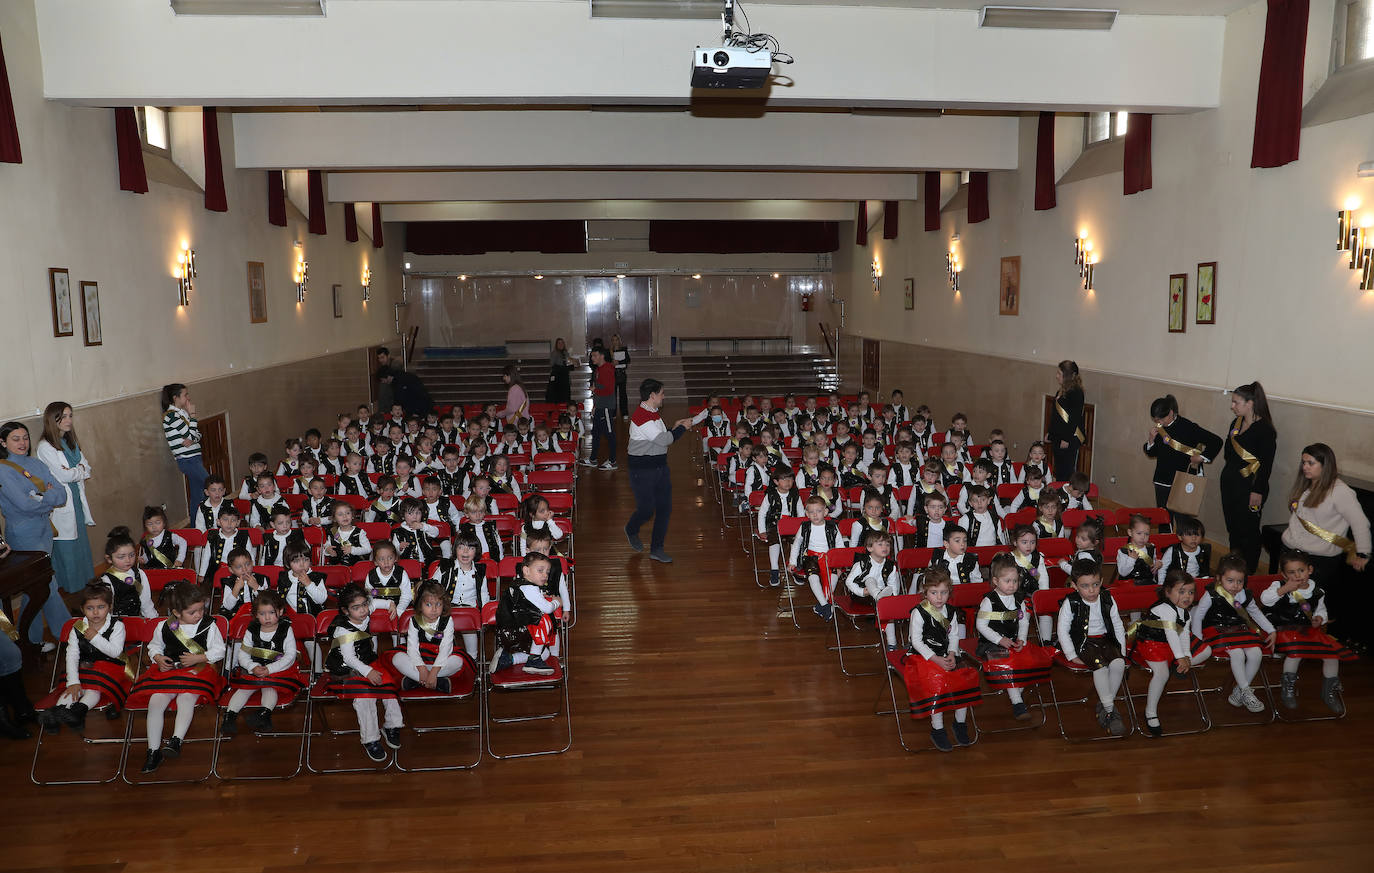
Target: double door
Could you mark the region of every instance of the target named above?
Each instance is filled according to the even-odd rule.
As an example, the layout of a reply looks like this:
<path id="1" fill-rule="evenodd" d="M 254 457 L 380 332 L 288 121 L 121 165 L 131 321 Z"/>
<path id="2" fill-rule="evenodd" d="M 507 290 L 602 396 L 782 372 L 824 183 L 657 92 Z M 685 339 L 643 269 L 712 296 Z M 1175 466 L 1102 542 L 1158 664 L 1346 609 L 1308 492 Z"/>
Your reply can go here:
<path id="1" fill-rule="evenodd" d="M 610 348 L 612 334 L 619 334 L 625 346 L 632 352 L 648 353 L 652 348 L 651 278 L 646 276 L 628 276 L 623 279 L 599 277 L 587 277 L 584 285 L 586 320 L 586 346 L 590 347 L 595 339 L 599 339 Z"/>

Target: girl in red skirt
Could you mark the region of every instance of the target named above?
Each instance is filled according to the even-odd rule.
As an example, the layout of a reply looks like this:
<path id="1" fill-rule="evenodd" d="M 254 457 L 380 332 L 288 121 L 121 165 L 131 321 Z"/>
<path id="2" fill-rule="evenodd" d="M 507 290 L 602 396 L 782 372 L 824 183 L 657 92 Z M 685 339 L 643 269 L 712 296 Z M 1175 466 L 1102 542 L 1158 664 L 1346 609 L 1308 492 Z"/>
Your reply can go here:
<path id="1" fill-rule="evenodd" d="M 1217 565 L 1217 581 L 1202 596 L 1193 614 L 1194 653 L 1209 645 L 1214 653 L 1226 652 L 1237 684 L 1227 700 L 1234 707 L 1243 707 L 1257 714 L 1265 709 L 1250 687 L 1260 668 L 1264 647 L 1272 647 L 1275 642 L 1275 628 L 1259 608 L 1255 598 L 1246 588 L 1247 563 L 1243 556 L 1233 553 L 1222 558 Z"/>
<path id="2" fill-rule="evenodd" d="M 971 744 L 966 722 L 968 708 L 981 702 L 980 678 L 977 670 L 971 667 L 956 667 L 963 630 L 957 611 L 947 604 L 952 586 L 948 570 L 942 566 L 935 566 L 926 571 L 923 578 L 924 601 L 912 611 L 910 618 L 911 649 L 903 663 L 903 676 L 910 700 L 910 712 L 913 718 L 931 717 L 931 740 L 940 751 L 951 751 L 953 747 L 944 724 L 943 712 L 954 710 L 954 741 L 963 747 Z"/>
<path id="3" fill-rule="evenodd" d="M 371 633 L 370 623 L 374 602 L 359 584 L 349 583 L 339 593 L 339 612 L 329 629 L 332 644 L 324 666 L 331 675 L 330 690 L 341 698 L 351 700 L 359 723 L 360 740 L 370 760 L 381 762 L 387 759 L 382 740 L 392 749 L 400 749 L 400 729 L 404 723 L 397 695 L 398 681 L 389 664 L 382 658 L 378 639 Z M 379 728 L 375 700 L 383 701 L 384 724 Z"/>
<path id="4" fill-rule="evenodd" d="M 124 656 L 125 630 L 122 620 L 112 615 L 113 596 L 109 587 L 102 583 L 92 581 L 81 592 L 83 618 L 73 625 L 67 640 L 66 661 L 66 687 L 54 707 L 40 714 L 39 720 L 48 733 L 58 733 L 63 723 L 80 735 L 83 731 L 87 712 L 102 702 L 121 708 L 130 693 L 133 677 Z"/>
<path id="5" fill-rule="evenodd" d="M 290 620 L 286 616 L 286 602 L 279 593 L 269 588 L 258 593 L 253 602 L 254 616 L 235 652 L 235 668 L 230 676 L 229 684 L 233 691 L 221 723 L 221 734 L 228 737 L 237 734 L 237 717 L 255 694 L 260 694 L 260 707 L 245 717 L 244 722 L 254 731 L 272 731 L 271 712 L 283 694 L 289 702 L 307 685 L 306 677 L 299 670 L 295 637 Z"/>
<path id="6" fill-rule="evenodd" d="M 157 626 L 146 648 L 154 664 L 134 684 L 128 703 L 132 708 L 146 705 L 148 750 L 142 772 L 150 773 L 156 770 L 165 758 L 177 758 L 198 704 L 216 702 L 225 684 L 217 666 L 225 656 L 225 644 L 214 618 L 206 609 L 210 594 L 200 584 L 183 582 L 172 590 L 170 617 Z M 175 698 L 177 706 L 173 734 L 163 750 L 162 733 L 165 712 Z"/>
<path id="7" fill-rule="evenodd" d="M 1158 706 L 1172 673 L 1184 674 L 1210 656 L 1212 650 L 1204 645 L 1195 652 L 1191 645 L 1189 614 L 1195 595 L 1195 579 L 1182 568 L 1170 568 L 1160 588 L 1159 601 L 1153 605 L 1143 619 L 1134 624 L 1128 634 L 1134 633 L 1134 644 L 1131 651 L 1132 660 L 1149 668 L 1151 675 L 1145 710 L 1146 728 L 1152 736 L 1162 736 L 1163 732 L 1158 717 Z"/>
<path id="8" fill-rule="evenodd" d="M 1046 647 L 1028 643 L 1030 609 L 1025 593 L 1020 590 L 1021 580 L 1020 569 L 1012 555 L 1003 553 L 994 557 L 990 571 L 992 579 L 991 589 L 980 604 L 975 623 L 979 638 L 976 653 L 983 660 L 982 671 L 992 689 L 1005 689 L 1016 720 L 1027 720 L 1031 716 L 1024 701 L 1022 689 L 1049 679 L 1053 651 Z"/>
<path id="9" fill-rule="evenodd" d="M 1354 654 L 1325 631 L 1329 618 L 1324 590 L 1310 577 L 1313 569 L 1310 558 L 1305 552 L 1286 550 L 1280 558 L 1281 581 L 1275 581 L 1259 597 L 1261 608 L 1276 628 L 1275 652 L 1284 656 L 1281 679 L 1281 704 L 1290 710 L 1297 707 L 1296 679 L 1298 667 L 1304 658 L 1321 660 L 1323 680 L 1321 699 L 1335 714 L 1343 713 L 1338 674 L 1339 661 L 1357 659 Z"/>

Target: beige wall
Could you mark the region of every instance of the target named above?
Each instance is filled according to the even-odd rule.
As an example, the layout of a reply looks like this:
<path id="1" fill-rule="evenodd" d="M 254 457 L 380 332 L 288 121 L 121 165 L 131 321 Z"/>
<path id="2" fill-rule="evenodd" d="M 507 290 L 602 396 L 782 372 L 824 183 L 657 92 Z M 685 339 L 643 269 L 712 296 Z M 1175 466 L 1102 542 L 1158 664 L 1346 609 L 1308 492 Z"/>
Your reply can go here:
<path id="1" fill-rule="evenodd" d="M 169 381 L 196 383 L 360 347 L 392 337 L 391 290 L 399 281 L 400 244 L 377 250 L 366 236 L 351 244 L 344 241 L 342 206 L 330 205 L 327 237 L 309 236 L 303 216 L 293 209 L 286 229 L 267 224 L 265 174 L 234 170 L 232 115 L 220 113 L 220 129 L 229 212 L 206 212 L 201 191 L 187 178 L 181 186 L 150 180 L 150 192 L 140 195 L 119 191 L 112 110 L 45 102 L 33 3 L 0 2 L 0 26 L 25 163 L 0 167 L 0 304 L 0 346 L 6 350 L 5 378 L 0 386 L 0 419 L 32 414 L 55 397 L 83 407 L 117 398 L 137 398 Z M 78 322 L 75 336 L 54 339 L 47 268 L 69 267 L 74 295 L 82 279 L 99 282 L 105 344 L 86 348 Z M 198 273 L 190 307 L 178 308 L 172 271 L 183 239 L 196 250 Z M 268 323 L 249 324 L 246 262 L 265 262 L 268 293 Z M 310 266 L 310 295 L 298 305 L 289 280 L 299 238 Z M 370 264 L 374 283 L 371 304 L 361 302 L 360 273 Z M 342 285 L 343 318 L 333 318 L 331 284 Z"/>

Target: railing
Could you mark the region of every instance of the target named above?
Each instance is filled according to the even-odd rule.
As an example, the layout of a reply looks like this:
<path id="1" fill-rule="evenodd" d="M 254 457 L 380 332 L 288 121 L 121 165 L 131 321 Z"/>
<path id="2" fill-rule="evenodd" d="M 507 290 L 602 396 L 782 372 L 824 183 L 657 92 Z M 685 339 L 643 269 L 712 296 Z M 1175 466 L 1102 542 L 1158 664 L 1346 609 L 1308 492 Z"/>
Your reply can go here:
<path id="1" fill-rule="evenodd" d="M 838 357 L 836 353 L 836 348 L 831 339 L 828 327 L 824 322 L 820 322 L 818 326 L 827 348 L 829 356 L 838 363 Z M 838 331 L 835 338 L 838 342 Z"/>
<path id="2" fill-rule="evenodd" d="M 780 336 L 738 336 L 734 337 L 672 337 L 673 352 L 678 355 L 697 354 L 750 354 L 791 353 L 792 341 L 790 337 Z"/>

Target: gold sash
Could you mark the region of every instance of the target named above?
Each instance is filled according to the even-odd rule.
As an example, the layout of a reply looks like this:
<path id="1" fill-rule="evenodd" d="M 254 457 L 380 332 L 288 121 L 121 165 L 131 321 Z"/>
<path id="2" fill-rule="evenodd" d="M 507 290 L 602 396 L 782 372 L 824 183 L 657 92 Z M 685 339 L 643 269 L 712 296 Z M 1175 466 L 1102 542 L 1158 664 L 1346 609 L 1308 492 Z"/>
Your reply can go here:
<path id="1" fill-rule="evenodd" d="M 947 632 L 952 620 L 936 610 L 928 601 L 922 601 L 920 608 L 939 623 L 942 628 Z"/>
<path id="2" fill-rule="evenodd" d="M 1175 621 L 1170 621 L 1155 619 L 1148 619 L 1146 620 L 1139 620 L 1132 623 L 1126 628 L 1126 635 L 1128 639 L 1134 637 L 1140 627 L 1146 627 L 1164 630 L 1172 630 L 1177 633 L 1182 630 L 1182 625 Z"/>
<path id="3" fill-rule="evenodd" d="M 3 609 L 0 609 L 0 633 L 3 633 L 16 643 L 20 640 L 20 635 L 17 629 Z"/>
<path id="4" fill-rule="evenodd" d="M 153 559 L 164 569 L 171 569 L 173 561 L 149 541 L 145 538 L 144 542 Z"/>
<path id="5" fill-rule="evenodd" d="M 250 657 L 265 658 L 270 661 L 274 661 L 281 657 L 285 653 L 276 651 L 275 649 L 257 647 L 241 644 L 241 651 L 247 653 Z"/>
<path id="6" fill-rule="evenodd" d="M 1241 473 L 1244 477 L 1254 476 L 1259 470 L 1261 463 L 1257 457 L 1247 450 L 1238 442 L 1237 437 L 1240 432 L 1243 422 L 1243 417 L 1237 416 L 1230 430 L 1229 437 L 1233 451 L 1246 463 Z"/>
<path id="7" fill-rule="evenodd" d="M 1147 549 L 1129 544 L 1126 544 L 1123 549 L 1137 558 L 1145 561 L 1150 562 L 1150 557 Z"/>
<path id="8" fill-rule="evenodd" d="M 1066 423 L 1070 422 L 1069 415 L 1062 405 L 1058 396 L 1055 397 L 1055 408 L 1062 421 Z M 1086 438 L 1081 426 L 1075 429 L 1074 436 L 1082 443 L 1086 443 Z"/>
<path id="9" fill-rule="evenodd" d="M 1250 615 L 1247 609 L 1237 604 L 1233 595 L 1228 592 L 1218 583 L 1212 588 L 1212 593 L 1227 602 L 1244 621 L 1250 631 L 1257 634 L 1261 633 L 1260 629 Z"/>
<path id="10" fill-rule="evenodd" d="M 205 655 L 205 649 L 192 637 L 185 634 L 181 627 L 180 622 L 174 620 L 170 620 L 167 626 L 176 640 L 186 649 L 188 654 Z"/>
<path id="11" fill-rule="evenodd" d="M 0 465 L 9 467 L 20 473 L 33 487 L 37 493 L 42 494 L 49 488 L 49 484 L 43 480 L 34 476 L 28 471 L 13 461 L 6 459 L 0 459 Z"/>
<path id="12" fill-rule="evenodd" d="M 976 615 L 977 620 L 1000 621 L 1018 620 L 1020 616 L 1020 611 L 980 611 Z"/>
<path id="13" fill-rule="evenodd" d="M 1297 516 L 1303 527 L 1310 533 L 1342 550 L 1350 561 L 1356 557 L 1356 545 L 1353 540 L 1347 537 L 1338 535 L 1316 525 L 1307 519 Z M 1296 514 L 1297 504 L 1296 500 L 1290 509 Z"/>
<path id="14" fill-rule="evenodd" d="M 1205 444 L 1201 443 L 1194 447 L 1189 447 L 1182 444 L 1169 435 L 1165 427 L 1152 421 L 1165 443 L 1176 451 L 1189 456 L 1201 456 L 1205 448 Z"/>
<path id="15" fill-rule="evenodd" d="M 1018 550 L 1015 550 L 1010 553 L 1017 564 L 1021 569 L 1029 571 L 1033 569 L 1032 556 L 1025 555 Z"/>
<path id="16" fill-rule="evenodd" d="M 365 631 L 353 631 L 345 634 L 335 636 L 331 639 L 330 648 L 330 653 L 343 646 L 371 639 L 373 635 Z"/>

